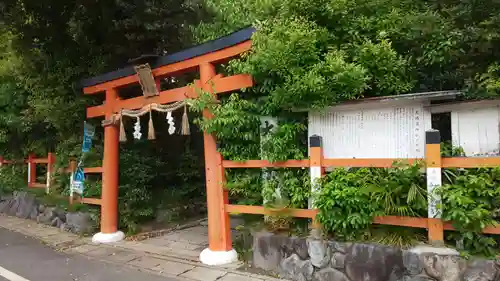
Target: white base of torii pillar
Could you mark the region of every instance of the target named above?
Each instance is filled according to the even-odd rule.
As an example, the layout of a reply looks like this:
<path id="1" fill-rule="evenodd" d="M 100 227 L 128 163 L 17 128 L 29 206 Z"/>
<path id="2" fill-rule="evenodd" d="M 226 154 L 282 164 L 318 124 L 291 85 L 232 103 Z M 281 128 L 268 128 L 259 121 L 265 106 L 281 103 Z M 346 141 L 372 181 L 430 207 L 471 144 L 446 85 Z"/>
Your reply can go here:
<path id="1" fill-rule="evenodd" d="M 215 266 L 228 264 L 239 261 L 238 260 L 238 256 L 237 252 L 233 249 L 229 251 L 213 251 L 208 248 L 205 248 L 201 253 L 199 257 L 201 262 L 206 265 Z"/>
<path id="2" fill-rule="evenodd" d="M 125 237 L 124 233 L 121 231 L 116 231 L 118 232 L 110 233 L 104 233 L 100 232 L 96 234 L 92 237 L 92 242 L 97 244 L 101 244 L 112 243 L 122 241 Z"/>

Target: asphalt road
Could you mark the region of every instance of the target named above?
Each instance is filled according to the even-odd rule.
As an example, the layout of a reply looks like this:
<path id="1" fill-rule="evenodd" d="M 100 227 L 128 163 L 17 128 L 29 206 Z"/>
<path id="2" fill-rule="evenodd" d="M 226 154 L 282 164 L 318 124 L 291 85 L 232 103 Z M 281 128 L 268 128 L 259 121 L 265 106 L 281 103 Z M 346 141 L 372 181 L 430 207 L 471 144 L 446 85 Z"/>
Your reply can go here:
<path id="1" fill-rule="evenodd" d="M 136 270 L 131 268 L 104 263 L 81 256 L 62 253 L 55 251 L 35 240 L 26 237 L 21 234 L 9 231 L 0 227 L 0 281 L 117 281 L 178 281 L 175 279 L 158 276 Z"/>

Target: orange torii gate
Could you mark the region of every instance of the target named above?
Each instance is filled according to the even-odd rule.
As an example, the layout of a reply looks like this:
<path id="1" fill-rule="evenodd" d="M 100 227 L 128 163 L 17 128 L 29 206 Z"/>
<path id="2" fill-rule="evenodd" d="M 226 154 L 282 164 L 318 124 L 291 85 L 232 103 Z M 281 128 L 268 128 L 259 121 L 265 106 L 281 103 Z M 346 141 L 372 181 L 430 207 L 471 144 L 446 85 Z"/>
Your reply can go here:
<path id="1" fill-rule="evenodd" d="M 179 101 L 196 96 L 196 88 L 218 94 L 225 93 L 253 86 L 252 78 L 248 75 L 237 75 L 226 77 L 216 74 L 215 65 L 224 63 L 238 56 L 251 48 L 251 36 L 254 32 L 254 28 L 247 28 L 226 36 L 167 56 L 142 58 L 143 63 L 146 62 L 147 70 L 156 83 L 156 90 L 146 92 L 145 79 L 143 81 L 137 67 L 132 66 L 80 81 L 85 95 L 105 93 L 105 100 L 104 104 L 87 108 L 87 118 L 99 117 L 104 116 L 104 139 L 103 178 L 101 206 L 101 231 L 93 236 L 93 241 L 97 243 L 107 243 L 121 241 L 124 237 L 124 233 L 118 230 L 118 208 L 119 140 L 120 131 L 119 126 L 113 119 L 115 115 L 125 110 L 139 109 L 152 104 L 165 104 Z M 228 263 L 237 260 L 237 255 L 232 246 L 228 213 L 223 209 L 228 202 L 227 193 L 222 187 L 224 176 L 221 156 L 216 149 L 216 141 L 213 135 L 204 133 L 204 141 L 208 218 L 209 247 L 201 253 L 200 258 L 202 262 L 213 265 Z M 159 81 L 163 78 L 198 69 L 201 80 L 194 80 L 194 87 L 188 86 L 161 91 Z M 120 99 L 119 88 L 139 82 L 143 86 L 144 96 L 125 99 Z M 206 110 L 203 115 L 210 117 L 210 113 Z"/>

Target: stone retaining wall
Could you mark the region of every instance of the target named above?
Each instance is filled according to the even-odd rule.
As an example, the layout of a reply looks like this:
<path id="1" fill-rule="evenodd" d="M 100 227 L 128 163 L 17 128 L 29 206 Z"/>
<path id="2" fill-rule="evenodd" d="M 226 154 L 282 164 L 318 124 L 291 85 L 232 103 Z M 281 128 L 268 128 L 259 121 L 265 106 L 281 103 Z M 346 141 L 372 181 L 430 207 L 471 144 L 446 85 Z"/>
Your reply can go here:
<path id="1" fill-rule="evenodd" d="M 264 232 L 254 233 L 253 244 L 253 267 L 278 274 L 283 278 L 298 281 L 463 281 L 500 281 L 500 263 L 491 260 L 475 259 L 466 260 L 454 249 L 420 246 L 407 250 L 381 245 L 357 243 L 343 243 L 318 239 L 292 237 Z"/>
<path id="2" fill-rule="evenodd" d="M 21 218 L 35 220 L 40 223 L 57 227 L 63 230 L 79 234 L 92 233 L 94 225 L 89 214 L 80 212 L 69 212 L 53 207 L 47 206 L 40 204 L 34 195 L 30 193 L 22 191 L 18 191 L 11 195 L 0 197 L 0 212 L 11 216 L 15 216 Z"/>

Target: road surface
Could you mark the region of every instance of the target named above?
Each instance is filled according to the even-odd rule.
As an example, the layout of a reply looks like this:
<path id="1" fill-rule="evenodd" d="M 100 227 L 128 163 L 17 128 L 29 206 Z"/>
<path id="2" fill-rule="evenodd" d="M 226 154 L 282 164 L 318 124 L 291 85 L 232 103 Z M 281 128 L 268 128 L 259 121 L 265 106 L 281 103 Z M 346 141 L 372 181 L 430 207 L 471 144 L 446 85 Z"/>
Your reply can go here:
<path id="1" fill-rule="evenodd" d="M 131 268 L 104 263 L 81 256 L 68 254 L 57 252 L 35 240 L 28 238 L 21 234 L 9 231 L 0 227 L 0 281 L 117 281 L 179 281 L 176 279 L 158 276 L 136 270 Z"/>

